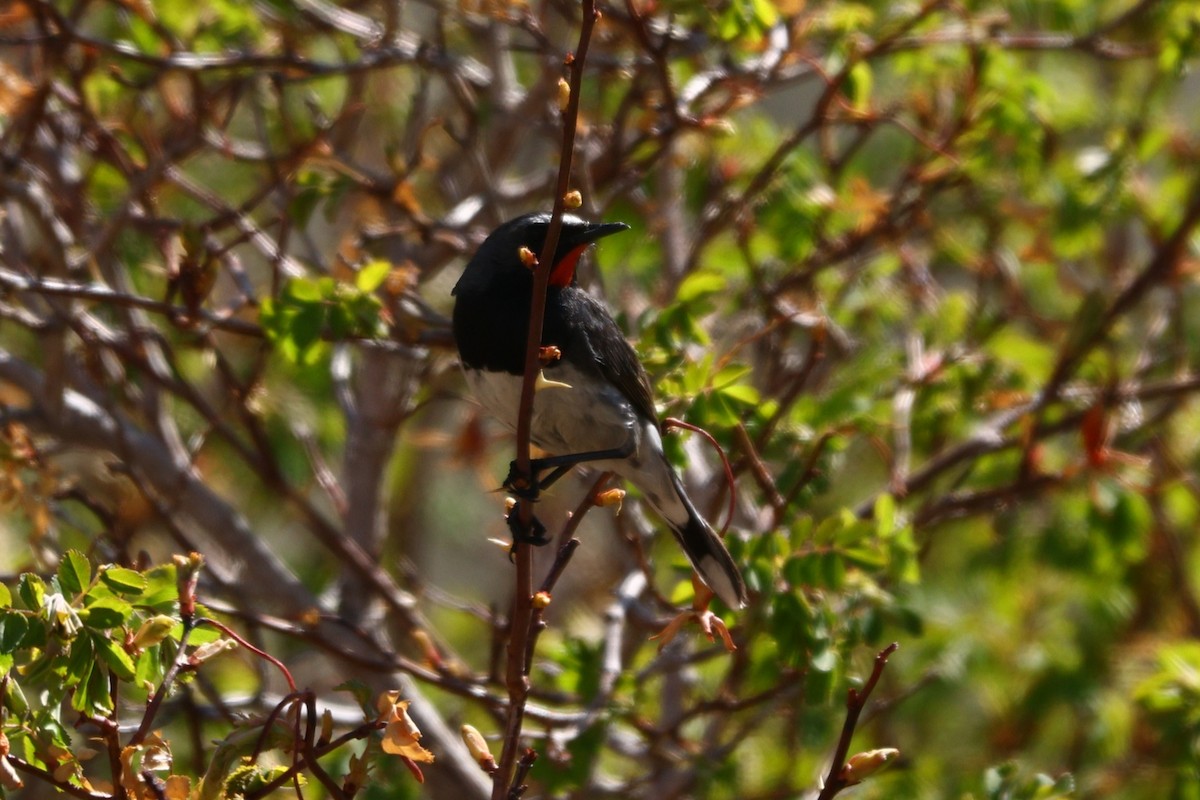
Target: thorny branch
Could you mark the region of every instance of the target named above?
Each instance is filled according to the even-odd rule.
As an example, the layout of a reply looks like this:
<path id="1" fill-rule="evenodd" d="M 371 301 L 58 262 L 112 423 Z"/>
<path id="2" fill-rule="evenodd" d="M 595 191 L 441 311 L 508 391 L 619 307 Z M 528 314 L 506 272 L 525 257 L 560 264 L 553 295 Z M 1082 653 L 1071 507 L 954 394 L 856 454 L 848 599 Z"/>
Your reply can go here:
<path id="1" fill-rule="evenodd" d="M 536 485 L 536 476 L 532 475 L 530 451 L 535 379 L 541 368 L 538 356 L 541 344 L 547 291 L 561 229 L 565 198 L 569 190 L 584 67 L 592 32 L 599 15 L 593 0 L 583 0 L 578 46 L 568 62 L 570 69 L 570 94 L 562 121 L 562 146 L 551 220 L 534 275 L 528 337 L 525 349 L 524 370 L 517 423 L 516 468 L 528 485 Z M 517 540 L 513 545 L 513 556 L 516 563 L 513 609 L 510 618 L 506 681 L 509 697 L 509 704 L 499 768 L 493 777 L 492 800 L 501 800 L 516 789 L 510 786 L 519 747 L 525 703 L 529 692 L 528 663 L 532 655 L 531 643 L 536 635 L 533 629 L 536 615 L 533 605 L 533 544 Z M 516 509 L 522 530 L 527 534 L 532 530 L 533 506 L 531 499 L 520 498 Z"/>

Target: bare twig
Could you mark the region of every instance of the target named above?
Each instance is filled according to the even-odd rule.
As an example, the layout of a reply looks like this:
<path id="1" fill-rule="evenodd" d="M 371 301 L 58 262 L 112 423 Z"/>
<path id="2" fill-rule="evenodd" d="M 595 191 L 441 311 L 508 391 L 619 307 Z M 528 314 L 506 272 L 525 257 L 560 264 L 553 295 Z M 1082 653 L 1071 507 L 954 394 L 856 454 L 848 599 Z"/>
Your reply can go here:
<path id="1" fill-rule="evenodd" d="M 561 229 L 565 195 L 569 189 L 571 169 L 584 65 L 593 27 L 598 17 L 594 0 L 584 0 L 578 45 L 570 64 L 570 97 L 563 116 L 563 132 L 559 170 L 550 225 L 534 276 L 529 328 L 525 351 L 525 365 L 517 423 L 517 472 L 532 485 L 530 446 L 535 378 L 540 368 L 539 355 L 549 279 Z M 516 567 L 513 609 L 510 619 L 506 682 L 510 701 L 499 768 L 494 775 L 492 800 L 502 800 L 508 791 L 519 746 L 525 704 L 529 689 L 526 666 L 533 621 L 532 544 L 516 541 L 513 548 Z M 531 530 L 533 517 L 532 502 L 522 497 L 517 508 L 521 528 L 527 533 Z"/>
<path id="2" fill-rule="evenodd" d="M 843 770 L 858 720 L 869 697 L 880 679 L 889 658 L 900 646 L 896 641 L 886 647 L 876 656 L 872 673 L 860 691 L 853 688 L 848 689 L 847 712 L 842 730 L 831 763 L 829 771 L 819 794 L 817 800 L 830 800 L 850 784 L 843 778 Z"/>

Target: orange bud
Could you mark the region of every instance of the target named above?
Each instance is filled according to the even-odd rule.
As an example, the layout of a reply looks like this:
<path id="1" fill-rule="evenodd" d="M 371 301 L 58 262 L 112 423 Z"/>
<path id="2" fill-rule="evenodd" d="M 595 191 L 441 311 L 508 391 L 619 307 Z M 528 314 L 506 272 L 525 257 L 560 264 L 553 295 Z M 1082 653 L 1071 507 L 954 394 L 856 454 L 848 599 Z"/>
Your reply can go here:
<path id="1" fill-rule="evenodd" d="M 552 597 L 549 592 L 539 591 L 532 597 L 532 608 L 540 610 L 547 608 L 552 603 Z"/>
<path id="2" fill-rule="evenodd" d="M 530 269 L 534 269 L 539 263 L 537 256 L 527 247 L 521 246 L 518 251 L 518 255 L 523 265 Z"/>
<path id="3" fill-rule="evenodd" d="M 550 345 L 539 348 L 539 359 L 544 362 L 552 362 L 561 359 L 562 355 L 561 349 L 554 345 Z"/>
<path id="4" fill-rule="evenodd" d="M 580 208 L 582 205 L 582 196 L 580 191 L 576 190 L 571 190 L 564 195 L 563 199 L 565 208 L 572 210 Z"/>
<path id="5" fill-rule="evenodd" d="M 599 507 L 607 507 L 616 506 L 619 512 L 622 502 L 626 495 L 626 490 L 619 488 L 613 488 L 597 493 L 593 499 L 593 503 Z"/>

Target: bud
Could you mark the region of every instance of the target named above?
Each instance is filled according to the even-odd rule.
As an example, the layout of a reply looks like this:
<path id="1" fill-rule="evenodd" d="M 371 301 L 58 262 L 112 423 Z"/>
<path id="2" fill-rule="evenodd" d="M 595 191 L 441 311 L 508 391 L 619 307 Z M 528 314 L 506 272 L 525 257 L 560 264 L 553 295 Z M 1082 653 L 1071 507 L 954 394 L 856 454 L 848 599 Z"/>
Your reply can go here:
<path id="1" fill-rule="evenodd" d="M 848 784 L 856 784 L 884 768 L 887 763 L 899 755 L 899 750 L 894 748 L 881 748 L 858 753 L 850 757 L 842 769 L 840 777 Z"/>
<path id="2" fill-rule="evenodd" d="M 537 610 L 542 610 L 548 607 L 552 601 L 552 597 L 550 593 L 545 591 L 539 591 L 533 595 L 531 603 L 533 608 Z"/>
<path id="3" fill-rule="evenodd" d="M 565 208 L 569 210 L 574 210 L 580 208 L 582 205 L 582 196 L 580 191 L 576 190 L 571 190 L 564 195 L 563 199 Z"/>
<path id="4" fill-rule="evenodd" d="M 553 344 L 539 348 L 539 359 L 545 363 L 556 361 L 562 358 L 562 354 L 561 349 Z"/>
<path id="5" fill-rule="evenodd" d="M 51 623 L 64 639 L 72 639 L 82 627 L 82 621 L 63 595 L 59 593 L 54 593 L 46 596 L 43 602 L 43 612 L 47 621 Z"/>
<path id="6" fill-rule="evenodd" d="M 427 631 L 418 628 L 413 630 L 411 634 L 414 641 L 421 650 L 425 663 L 435 669 L 440 669 L 443 665 L 443 660 L 432 638 Z"/>
<path id="7" fill-rule="evenodd" d="M 130 643 L 131 647 L 138 649 L 144 649 L 158 644 L 164 640 L 170 633 L 175 624 L 175 619 L 166 615 L 157 615 L 148 619 L 142 624 Z"/>
<path id="8" fill-rule="evenodd" d="M 607 507 L 616 506 L 619 513 L 623 500 L 626 495 L 626 490 L 618 488 L 613 488 L 598 493 L 594 496 L 593 501 L 594 505 L 601 507 Z"/>
<path id="9" fill-rule="evenodd" d="M 328 742 L 332 739 L 333 733 L 333 726 L 334 722 L 331 710 L 327 708 L 322 713 L 320 736 L 318 740 L 318 744 L 323 744 Z"/>
<path id="10" fill-rule="evenodd" d="M 214 641 L 201 645 L 194 650 L 188 659 L 189 665 L 195 667 L 225 652 L 233 650 L 237 648 L 238 644 L 235 640 L 227 638 L 221 638 Z"/>
<path id="11" fill-rule="evenodd" d="M 520 260 L 523 265 L 532 270 L 538 265 L 539 261 L 536 255 L 527 247 L 523 246 L 518 249 L 518 255 Z"/>
<path id="12" fill-rule="evenodd" d="M 704 129 L 716 138 L 728 138 L 732 136 L 736 133 L 736 129 L 733 123 L 727 119 L 723 118 L 713 118 L 704 121 L 703 124 Z"/>
<path id="13" fill-rule="evenodd" d="M 558 84 L 558 104 L 561 111 L 566 112 L 570 100 L 571 90 L 569 83 L 564 79 L 560 77 Z"/>
<path id="14" fill-rule="evenodd" d="M 485 739 L 477 729 L 467 723 L 461 726 L 461 736 L 464 743 L 471 755 L 488 774 L 492 774 L 497 769 L 497 765 Z"/>

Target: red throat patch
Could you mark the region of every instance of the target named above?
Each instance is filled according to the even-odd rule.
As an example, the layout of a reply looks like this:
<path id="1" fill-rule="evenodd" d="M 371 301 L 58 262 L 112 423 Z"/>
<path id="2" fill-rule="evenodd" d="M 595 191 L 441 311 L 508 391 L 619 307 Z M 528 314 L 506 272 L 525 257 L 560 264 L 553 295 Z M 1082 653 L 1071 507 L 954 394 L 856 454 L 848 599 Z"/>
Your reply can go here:
<path id="1" fill-rule="evenodd" d="M 571 284 L 578 261 L 588 244 L 583 244 L 571 250 L 554 265 L 549 278 L 550 285 L 565 288 Z"/>

